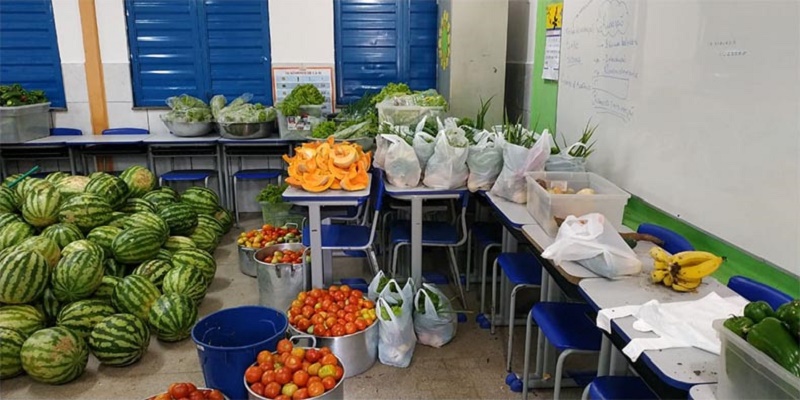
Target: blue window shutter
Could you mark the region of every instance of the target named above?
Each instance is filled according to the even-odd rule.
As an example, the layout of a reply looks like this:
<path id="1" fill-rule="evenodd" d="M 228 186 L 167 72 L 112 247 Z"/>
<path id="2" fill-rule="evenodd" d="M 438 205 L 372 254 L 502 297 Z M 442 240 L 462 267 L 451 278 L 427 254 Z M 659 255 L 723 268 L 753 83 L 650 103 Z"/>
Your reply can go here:
<path id="1" fill-rule="evenodd" d="M 51 0 L 1 0 L 0 5 L 0 85 L 19 83 L 27 90 L 43 90 L 51 103 L 51 107 L 64 108 L 66 104 L 62 73 Z"/>
<path id="2" fill-rule="evenodd" d="M 166 106 L 165 101 L 168 97 L 185 93 L 206 100 L 206 70 L 201 43 L 198 2 L 194 0 L 126 0 L 127 21 L 134 100 L 134 106 Z"/>
<path id="3" fill-rule="evenodd" d="M 211 94 L 223 94 L 230 101 L 244 93 L 252 93 L 254 98 L 250 101 L 266 104 L 272 104 L 272 94 L 268 8 L 267 1 L 239 0 L 205 0 L 203 11 L 206 29 L 204 33 L 207 45 L 203 47 L 207 54 L 209 77 L 208 86 Z"/>
<path id="4" fill-rule="evenodd" d="M 409 11 L 408 31 L 406 45 L 406 73 L 404 79 L 412 90 L 421 90 L 436 88 L 437 58 L 437 37 L 438 33 L 437 20 L 438 8 L 436 0 L 410 0 Z"/>

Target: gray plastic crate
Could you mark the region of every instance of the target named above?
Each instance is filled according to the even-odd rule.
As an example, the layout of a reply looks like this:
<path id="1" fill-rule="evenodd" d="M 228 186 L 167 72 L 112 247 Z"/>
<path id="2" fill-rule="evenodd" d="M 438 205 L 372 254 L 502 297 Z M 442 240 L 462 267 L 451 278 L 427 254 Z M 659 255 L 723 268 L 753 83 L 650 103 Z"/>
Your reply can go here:
<path id="1" fill-rule="evenodd" d="M 4 144 L 15 143 L 20 143 L 44 137 L 49 136 L 50 126 L 50 116 L 49 114 L 50 102 L 45 103 L 14 107 L 0 107 L 0 143 Z"/>

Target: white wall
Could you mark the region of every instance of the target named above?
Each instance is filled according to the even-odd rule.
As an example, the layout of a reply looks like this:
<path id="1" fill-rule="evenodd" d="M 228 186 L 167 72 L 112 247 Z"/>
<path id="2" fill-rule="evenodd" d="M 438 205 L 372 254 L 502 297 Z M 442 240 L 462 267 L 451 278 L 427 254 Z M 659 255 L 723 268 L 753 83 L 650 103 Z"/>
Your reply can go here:
<path id="1" fill-rule="evenodd" d="M 269 0 L 269 8 L 272 63 L 277 66 L 296 65 L 321 65 L 330 66 L 334 65 L 335 61 L 333 0 Z"/>
<path id="2" fill-rule="evenodd" d="M 508 21 L 508 36 L 507 43 L 505 103 L 509 113 L 509 117 L 513 120 L 521 116 L 524 124 L 528 126 L 531 113 L 530 107 L 535 40 L 537 0 L 509 0 Z"/>

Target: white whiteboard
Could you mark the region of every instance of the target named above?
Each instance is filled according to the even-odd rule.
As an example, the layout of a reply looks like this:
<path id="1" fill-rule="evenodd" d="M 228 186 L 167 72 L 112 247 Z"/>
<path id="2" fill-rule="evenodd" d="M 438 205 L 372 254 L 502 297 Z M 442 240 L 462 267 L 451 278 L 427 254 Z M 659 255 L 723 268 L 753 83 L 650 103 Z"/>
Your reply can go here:
<path id="1" fill-rule="evenodd" d="M 588 167 L 654 206 L 799 276 L 800 270 L 800 0 L 565 0 L 564 6 L 557 122 L 558 131 L 574 142 L 589 120 L 598 124 L 596 152 L 589 158 Z"/>

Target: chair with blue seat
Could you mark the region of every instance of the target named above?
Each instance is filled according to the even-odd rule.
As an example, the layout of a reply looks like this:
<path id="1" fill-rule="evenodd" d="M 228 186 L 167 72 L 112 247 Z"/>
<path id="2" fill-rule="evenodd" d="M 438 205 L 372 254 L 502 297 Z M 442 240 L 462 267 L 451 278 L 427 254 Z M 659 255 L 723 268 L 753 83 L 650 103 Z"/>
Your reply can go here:
<path id="1" fill-rule="evenodd" d="M 466 308 L 466 299 L 460 277 L 455 250 L 466 242 L 467 237 L 466 212 L 469 200 L 469 191 L 464 191 L 459 195 L 458 202 L 461 208 L 461 212 L 456 223 L 437 221 L 423 221 L 422 228 L 422 247 L 442 247 L 447 249 L 448 260 L 453 281 L 455 282 L 462 305 Z M 399 220 L 392 223 L 389 229 L 389 242 L 391 249 L 391 275 L 396 277 L 399 252 L 402 247 L 411 245 L 411 223 L 407 220 Z"/>
<path id="2" fill-rule="evenodd" d="M 87 160 L 87 156 L 91 156 L 96 166 L 97 157 L 137 155 L 144 157 L 146 162 L 147 152 L 147 147 L 140 143 L 114 143 L 113 145 L 109 144 L 95 144 L 87 146 L 81 151 L 81 155 L 84 173 L 89 173 L 89 169 Z M 150 130 L 139 128 L 129 128 L 112 128 L 103 130 L 101 136 L 117 136 L 148 135 Z M 105 171 L 113 175 L 118 175 L 123 171 Z"/>
<path id="3" fill-rule="evenodd" d="M 583 394 L 582 399 L 601 400 L 641 400 L 658 399 L 657 395 L 651 391 L 644 381 L 640 378 L 635 376 L 602 376 L 594 379 L 587 387 Z"/>
<path id="4" fill-rule="evenodd" d="M 682 236 L 673 231 L 658 225 L 646 223 L 641 223 L 636 231 L 641 234 L 649 234 L 663 241 L 662 248 L 671 254 L 675 254 L 684 251 L 692 250 L 694 249 L 690 242 Z"/>
<path id="5" fill-rule="evenodd" d="M 485 309 L 486 273 L 489 254 L 492 250 L 502 248 L 502 231 L 503 227 L 500 223 L 486 222 L 474 222 L 470 228 L 467 239 L 467 257 L 465 274 L 467 278 L 466 283 L 466 290 L 469 291 L 470 281 L 474 254 L 476 250 L 481 250 L 480 279 L 481 284 L 479 313 L 483 313 Z M 475 246 L 473 249 L 473 242 Z"/>
<path id="6" fill-rule="evenodd" d="M 750 301 L 765 301 L 775 310 L 781 305 L 794 300 L 791 296 L 767 285 L 743 276 L 734 276 L 729 279 L 727 286 L 740 295 Z"/>
<path id="7" fill-rule="evenodd" d="M 380 215 L 380 210 L 383 204 L 384 186 L 382 172 L 376 168 L 373 172 L 371 192 L 371 202 L 374 213 L 371 224 L 355 225 L 339 224 L 321 225 L 322 250 L 328 250 L 333 251 L 338 250 L 347 252 L 358 251 L 366 252 L 368 260 L 374 274 L 377 274 L 380 268 L 374 246 L 375 237 Z M 310 229 L 307 225 L 303 227 L 303 245 L 310 248 Z"/>
<path id="8" fill-rule="evenodd" d="M 281 183 L 284 171 L 281 169 L 241 169 L 232 174 L 232 205 L 234 210 L 236 226 L 238 226 L 240 221 L 239 216 L 238 197 L 237 193 L 238 181 L 248 181 L 277 180 L 278 184 Z"/>

